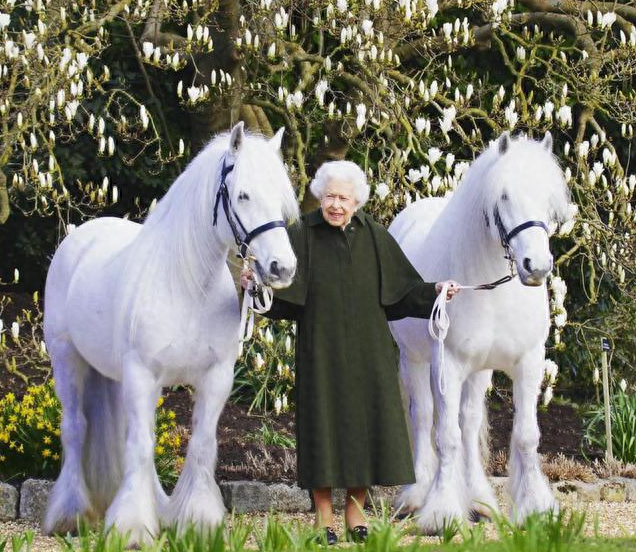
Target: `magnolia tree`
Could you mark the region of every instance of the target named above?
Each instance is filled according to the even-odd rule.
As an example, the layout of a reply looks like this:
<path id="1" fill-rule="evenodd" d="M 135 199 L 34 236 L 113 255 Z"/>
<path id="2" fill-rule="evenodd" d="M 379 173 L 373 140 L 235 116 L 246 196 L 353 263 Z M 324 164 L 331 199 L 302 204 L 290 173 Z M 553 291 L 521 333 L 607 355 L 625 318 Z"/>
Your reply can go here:
<path id="1" fill-rule="evenodd" d="M 0 2 L 0 91 L 0 123 L 2 127 L 2 147 L 0 151 L 0 224 L 7 220 L 11 207 L 27 214 L 56 215 L 64 223 L 94 214 L 103 206 L 118 202 L 119 189 L 105 177 L 100 181 L 68 182 L 56 155 L 56 144 L 70 143 L 82 132 L 94 138 L 95 155 L 105 157 L 116 155 L 118 141 L 128 145 L 120 154 L 124 162 L 132 164 L 142 155 L 150 156 L 160 164 L 173 160 L 184 153 L 184 143 L 173 144 L 160 108 L 156 110 L 155 118 L 137 97 L 142 95 L 157 103 L 142 61 L 149 58 L 147 51 L 138 47 L 133 28 L 152 18 L 151 2 L 124 1 L 103 3 L 59 2 L 35 0 Z M 147 90 L 140 92 L 128 89 L 100 58 L 111 43 L 109 29 L 116 24 L 125 28 L 139 62 L 139 70 L 146 76 Z M 212 40 L 183 45 L 177 42 L 151 53 L 156 65 L 168 70 L 178 70 L 185 66 L 184 56 L 212 49 Z M 193 15 L 192 4 L 175 4 L 169 8 L 170 20 L 177 25 Z M 91 100 L 100 97 L 99 104 Z"/>
<path id="2" fill-rule="evenodd" d="M 317 165 L 326 160 L 350 157 L 365 169 L 374 192 L 368 208 L 385 223 L 414 198 L 452 193 L 473 158 L 505 129 L 538 137 L 550 130 L 577 207 L 571 222 L 558 229 L 556 275 L 550 283 L 554 324 L 551 344 L 557 352 L 564 347 L 563 332 L 584 342 L 601 333 L 619 339 L 624 364 L 636 360 L 632 326 L 636 303 L 632 293 L 635 271 L 633 195 L 636 177 L 629 169 L 636 106 L 631 85 L 636 67 L 636 6 L 631 2 L 592 2 L 568 0 L 342 0 L 328 1 L 250 0 L 122 2 L 108 5 L 98 13 L 79 5 L 63 17 L 58 6 L 4 1 L 0 21 L 6 49 L 0 56 L 3 93 L 1 120 L 7 146 L 0 160 L 0 168 L 8 177 L 12 204 L 38 209 L 114 200 L 107 183 L 79 184 L 71 191 L 54 159 L 54 136 L 69 138 L 80 130 L 93 134 L 98 155 L 126 155 L 128 163 L 152 154 L 160 163 L 182 153 L 187 145 L 171 143 L 170 125 L 152 90 L 167 71 L 179 71 L 173 95 L 189 116 L 193 150 L 213 133 L 242 118 L 252 130 L 268 134 L 281 123 L 287 128 L 286 159 L 305 208 L 313 202 L 305 190 Z M 118 86 L 98 57 L 113 39 L 108 29 L 115 24 L 123 25 L 137 57 L 150 102 L 143 106 L 134 90 Z M 106 97 L 104 113 L 91 113 L 81 99 L 96 92 Z M 117 143 L 136 144 L 135 154 L 123 154 Z M 556 365 L 547 364 L 548 386 L 556 379 Z M 578 363 L 580 346 L 564 353 Z M 575 302 L 577 315 L 568 317 L 565 305 Z"/>

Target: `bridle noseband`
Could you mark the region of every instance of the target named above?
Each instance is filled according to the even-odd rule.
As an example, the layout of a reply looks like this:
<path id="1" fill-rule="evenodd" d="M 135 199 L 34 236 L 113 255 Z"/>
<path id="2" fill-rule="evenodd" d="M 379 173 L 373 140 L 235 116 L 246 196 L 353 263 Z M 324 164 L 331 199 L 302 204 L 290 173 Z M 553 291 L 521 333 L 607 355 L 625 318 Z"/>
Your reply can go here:
<path id="1" fill-rule="evenodd" d="M 508 232 L 505 228 L 499 212 L 498 206 L 495 206 L 494 213 L 494 222 L 498 230 L 502 246 L 505 252 L 504 258 L 508 260 L 509 266 L 509 274 L 491 283 L 477 286 L 473 289 L 486 290 L 494 289 L 500 285 L 510 281 L 516 276 L 515 267 L 515 263 L 516 259 L 510 241 L 521 232 L 532 227 L 541 227 L 549 236 L 549 230 L 547 226 L 543 221 L 533 220 L 527 221 L 517 226 Z M 486 225 L 489 226 L 489 222 L 488 215 L 485 213 Z"/>
<path id="2" fill-rule="evenodd" d="M 238 250 L 239 256 L 244 260 L 249 259 L 249 244 L 254 238 L 268 230 L 279 227 L 286 228 L 286 223 L 282 220 L 276 220 L 268 222 L 250 231 L 247 230 L 232 205 L 229 192 L 226 181 L 228 174 L 234 169 L 234 165 L 226 165 L 226 160 L 224 157 L 221 173 L 221 181 L 216 196 L 213 214 L 213 226 L 217 225 L 219 203 L 221 202 L 229 225 L 232 231 Z"/>

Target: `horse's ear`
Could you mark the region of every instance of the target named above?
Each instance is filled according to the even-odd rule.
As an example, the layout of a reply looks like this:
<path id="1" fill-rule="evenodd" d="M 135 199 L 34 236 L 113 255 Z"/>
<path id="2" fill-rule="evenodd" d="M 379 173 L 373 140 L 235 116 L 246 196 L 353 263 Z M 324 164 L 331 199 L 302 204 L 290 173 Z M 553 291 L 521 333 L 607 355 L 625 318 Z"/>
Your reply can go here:
<path id="1" fill-rule="evenodd" d="M 499 152 L 501 155 L 505 154 L 508 150 L 511 142 L 510 133 L 506 130 L 500 137 L 498 141 L 498 146 Z"/>
<path id="2" fill-rule="evenodd" d="M 541 143 L 544 149 L 548 151 L 548 152 L 552 152 L 553 148 L 553 139 L 551 133 L 547 130 L 546 133 Z"/>
<path id="3" fill-rule="evenodd" d="M 233 127 L 231 132 L 230 139 L 230 151 L 233 155 L 237 154 L 243 142 L 244 136 L 244 122 L 240 121 Z"/>
<path id="4" fill-rule="evenodd" d="M 275 151 L 279 151 L 281 148 L 282 140 L 285 129 L 284 127 L 281 127 L 276 133 L 269 141 L 269 143 L 274 150 Z"/>

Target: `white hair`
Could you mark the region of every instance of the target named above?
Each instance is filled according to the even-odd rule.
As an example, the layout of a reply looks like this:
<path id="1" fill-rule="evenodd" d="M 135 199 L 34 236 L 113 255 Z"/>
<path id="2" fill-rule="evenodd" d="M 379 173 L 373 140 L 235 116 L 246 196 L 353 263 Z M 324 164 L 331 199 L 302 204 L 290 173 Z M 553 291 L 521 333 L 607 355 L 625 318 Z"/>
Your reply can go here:
<path id="1" fill-rule="evenodd" d="M 310 191 L 317 199 L 321 199 L 329 182 L 335 180 L 349 182 L 355 186 L 354 196 L 357 202 L 357 208 L 362 207 L 368 200 L 370 191 L 364 171 L 356 164 L 350 161 L 344 160 L 337 160 L 323 163 L 318 169 L 310 185 Z"/>

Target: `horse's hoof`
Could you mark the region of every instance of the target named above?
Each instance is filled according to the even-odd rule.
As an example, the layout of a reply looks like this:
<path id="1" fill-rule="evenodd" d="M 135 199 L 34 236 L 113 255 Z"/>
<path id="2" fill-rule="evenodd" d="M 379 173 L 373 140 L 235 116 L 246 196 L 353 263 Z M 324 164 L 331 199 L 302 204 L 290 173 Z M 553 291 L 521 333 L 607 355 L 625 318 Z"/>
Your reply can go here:
<path id="1" fill-rule="evenodd" d="M 405 520 L 413 517 L 414 513 L 414 510 L 410 510 L 405 508 L 401 508 L 396 511 L 396 512 L 394 516 L 396 520 Z"/>
<path id="2" fill-rule="evenodd" d="M 474 523 L 485 522 L 489 523 L 492 522 L 492 518 L 487 513 L 481 512 L 476 509 L 471 509 L 468 517 L 469 521 Z"/>

